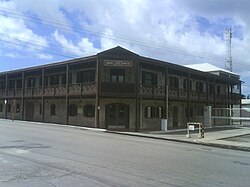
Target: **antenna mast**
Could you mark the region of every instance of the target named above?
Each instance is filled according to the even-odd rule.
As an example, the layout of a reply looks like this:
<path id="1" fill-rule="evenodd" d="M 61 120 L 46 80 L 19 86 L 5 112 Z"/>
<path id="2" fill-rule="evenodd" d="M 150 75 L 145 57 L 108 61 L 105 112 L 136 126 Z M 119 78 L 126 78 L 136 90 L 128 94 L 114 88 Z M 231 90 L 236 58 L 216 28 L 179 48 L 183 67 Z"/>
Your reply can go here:
<path id="1" fill-rule="evenodd" d="M 231 72 L 232 72 L 232 62 L 231 47 L 232 32 L 231 28 L 230 28 L 226 30 L 226 35 L 227 51 L 227 56 L 225 65 L 225 69 Z"/>

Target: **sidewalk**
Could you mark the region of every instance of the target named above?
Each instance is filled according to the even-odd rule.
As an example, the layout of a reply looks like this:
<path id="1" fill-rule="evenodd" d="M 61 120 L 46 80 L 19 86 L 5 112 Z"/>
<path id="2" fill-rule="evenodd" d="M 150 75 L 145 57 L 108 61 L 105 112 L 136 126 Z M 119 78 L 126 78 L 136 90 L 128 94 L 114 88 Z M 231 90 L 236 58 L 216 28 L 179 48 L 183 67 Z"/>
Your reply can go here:
<path id="1" fill-rule="evenodd" d="M 181 130 L 170 130 L 166 132 L 165 131 L 143 132 L 125 132 L 111 131 L 107 131 L 108 133 L 112 133 L 124 135 L 136 136 L 140 137 L 158 139 L 172 141 L 187 143 L 198 144 L 208 146 L 218 147 L 222 148 L 239 150 L 244 151 L 250 151 L 250 127 L 216 127 L 212 128 L 209 128 L 205 129 L 205 135 L 203 139 L 198 138 L 198 134 L 197 130 L 193 132 L 191 131 L 190 135 L 191 137 L 190 138 L 186 137 L 187 132 L 185 129 Z"/>

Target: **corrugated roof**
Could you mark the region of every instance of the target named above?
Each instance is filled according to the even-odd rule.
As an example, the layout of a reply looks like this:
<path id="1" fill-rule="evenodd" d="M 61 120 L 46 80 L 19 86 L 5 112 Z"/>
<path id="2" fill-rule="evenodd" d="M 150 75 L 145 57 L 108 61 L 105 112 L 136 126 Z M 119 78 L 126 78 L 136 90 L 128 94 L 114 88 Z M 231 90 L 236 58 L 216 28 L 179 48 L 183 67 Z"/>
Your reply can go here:
<path id="1" fill-rule="evenodd" d="M 250 99 L 242 99 L 241 101 L 243 105 L 249 105 L 250 103 Z"/>
<path id="2" fill-rule="evenodd" d="M 201 64 L 196 64 L 184 65 L 184 66 L 189 68 L 194 69 L 205 72 L 221 72 L 233 75 L 235 75 L 240 76 L 237 74 L 229 71 L 213 65 L 208 63 L 199 63 Z"/>

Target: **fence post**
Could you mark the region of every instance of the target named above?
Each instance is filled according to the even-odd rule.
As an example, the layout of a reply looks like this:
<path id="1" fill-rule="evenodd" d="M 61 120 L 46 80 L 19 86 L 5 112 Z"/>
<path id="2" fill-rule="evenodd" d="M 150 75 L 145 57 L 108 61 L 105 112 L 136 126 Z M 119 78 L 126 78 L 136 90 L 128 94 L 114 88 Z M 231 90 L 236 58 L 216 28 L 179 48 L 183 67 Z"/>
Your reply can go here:
<path id="1" fill-rule="evenodd" d="M 211 118 L 211 113 L 212 109 L 211 106 L 205 106 L 204 109 L 204 125 L 206 125 L 206 127 L 212 127 Z"/>

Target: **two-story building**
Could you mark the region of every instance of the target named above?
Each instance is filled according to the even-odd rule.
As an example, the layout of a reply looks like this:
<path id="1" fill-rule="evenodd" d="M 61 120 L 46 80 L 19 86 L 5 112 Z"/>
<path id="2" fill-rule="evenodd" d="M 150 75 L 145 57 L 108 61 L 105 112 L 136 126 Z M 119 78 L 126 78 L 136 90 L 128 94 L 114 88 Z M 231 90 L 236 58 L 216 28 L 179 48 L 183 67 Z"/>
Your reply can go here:
<path id="1" fill-rule="evenodd" d="M 206 72 L 187 67 L 141 56 L 125 49 L 120 47 L 115 48 L 101 52 L 96 55 L 33 67 L 0 73 L 0 117 L 10 119 L 65 124 L 111 129 L 132 131 L 155 130 L 159 130 L 161 126 L 161 119 L 168 118 L 168 127 L 173 128 L 184 127 L 188 121 L 203 122 L 203 110 L 204 106 L 209 105 L 216 107 L 227 107 L 231 105 L 239 105 L 241 100 L 241 82 L 238 75 L 231 73 L 222 73 Z M 238 87 L 239 92 L 233 92 L 235 87 Z"/>

